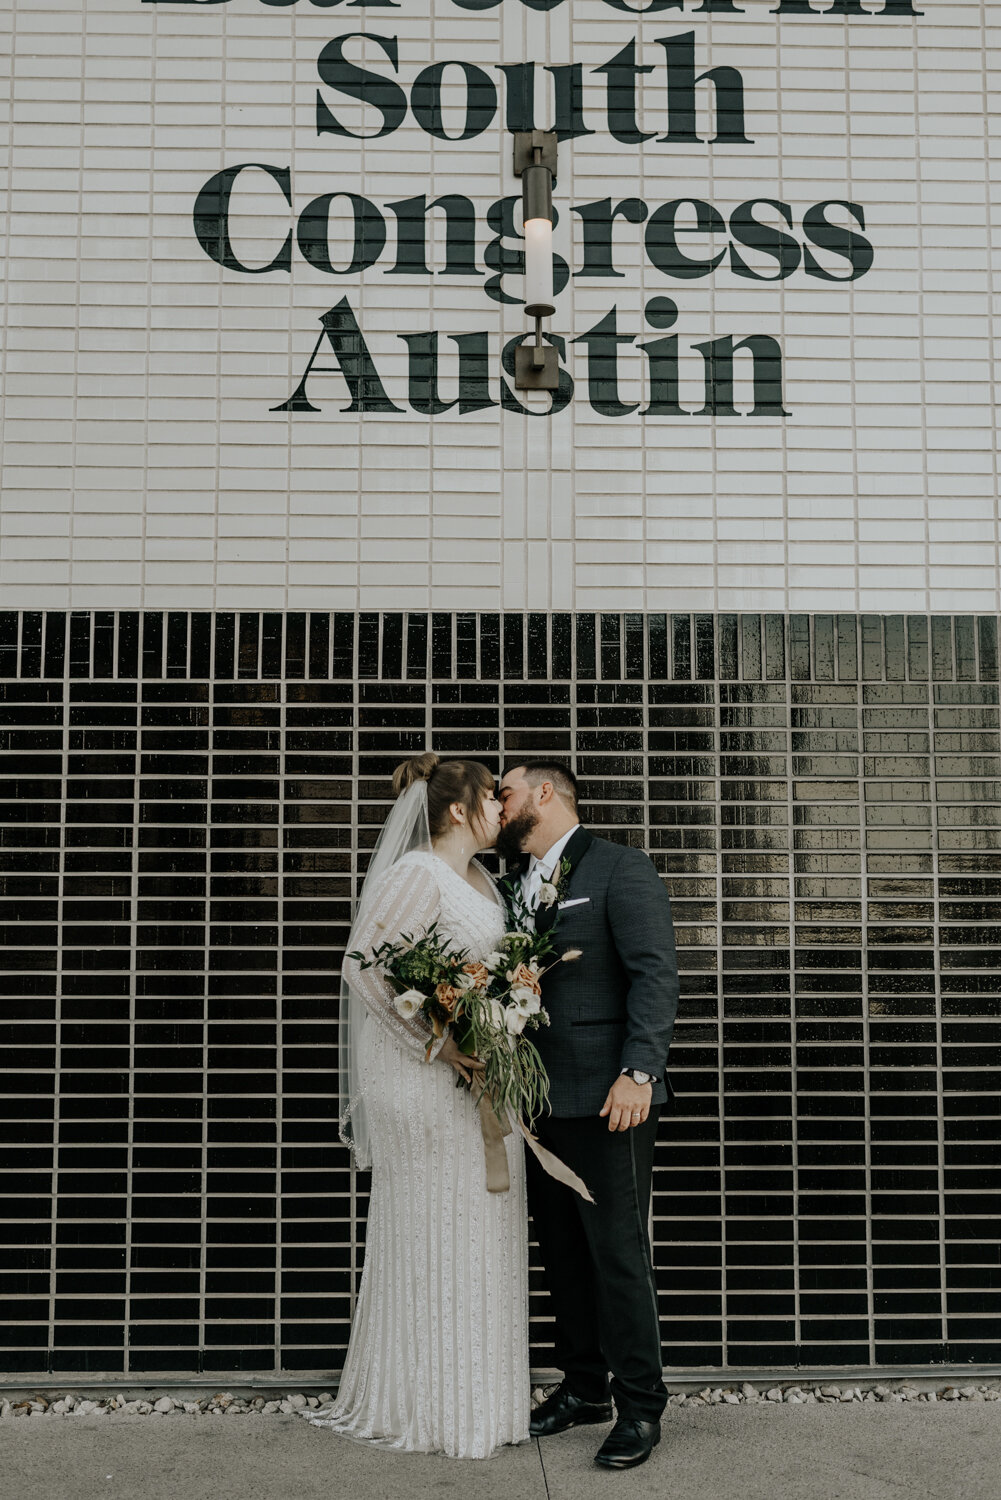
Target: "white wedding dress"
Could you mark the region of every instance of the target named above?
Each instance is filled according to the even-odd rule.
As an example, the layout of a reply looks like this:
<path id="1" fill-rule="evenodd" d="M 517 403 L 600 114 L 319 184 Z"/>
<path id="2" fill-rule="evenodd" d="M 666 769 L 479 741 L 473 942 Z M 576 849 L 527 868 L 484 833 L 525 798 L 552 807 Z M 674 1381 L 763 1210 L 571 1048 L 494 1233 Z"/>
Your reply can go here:
<path id="1" fill-rule="evenodd" d="M 457 1087 L 455 1070 L 438 1061 L 424 1061 L 430 1034 L 422 1017 L 406 1023 L 394 1008 L 395 991 L 380 972 L 349 961 L 351 985 L 363 993 L 368 1008 L 361 1038 L 362 1085 L 371 1140 L 372 1182 L 364 1265 L 346 1360 L 336 1400 L 300 1414 L 342 1435 L 402 1450 L 480 1459 L 529 1437 L 528 1244 L 523 1140 L 515 1131 L 505 1139 L 511 1182 L 509 1192 L 488 1194 L 479 1117 L 468 1091 Z M 500 894 L 482 895 L 438 855 L 417 850 L 391 866 L 356 943 L 362 953 L 405 932 L 415 937 L 437 920 L 442 935 L 477 959 L 494 950 L 506 927 Z"/>

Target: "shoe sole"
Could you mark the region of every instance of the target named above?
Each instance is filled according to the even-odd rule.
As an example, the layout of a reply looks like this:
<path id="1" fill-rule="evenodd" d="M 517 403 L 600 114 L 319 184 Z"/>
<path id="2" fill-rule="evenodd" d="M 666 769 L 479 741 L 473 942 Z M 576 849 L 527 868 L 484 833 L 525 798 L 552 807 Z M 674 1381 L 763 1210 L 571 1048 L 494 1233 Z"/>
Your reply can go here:
<path id="1" fill-rule="evenodd" d="M 606 1414 L 576 1418 L 557 1428 L 551 1428 L 547 1430 L 537 1430 L 530 1426 L 530 1437 L 554 1436 L 575 1426 L 586 1425 L 600 1425 L 613 1420 L 613 1414 L 610 1407 Z"/>

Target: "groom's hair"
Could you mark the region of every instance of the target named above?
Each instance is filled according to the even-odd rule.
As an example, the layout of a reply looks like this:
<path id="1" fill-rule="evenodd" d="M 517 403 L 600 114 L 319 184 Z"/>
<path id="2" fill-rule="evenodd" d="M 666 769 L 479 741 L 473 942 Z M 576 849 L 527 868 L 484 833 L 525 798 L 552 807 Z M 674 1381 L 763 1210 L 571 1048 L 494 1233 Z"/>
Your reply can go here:
<path id="1" fill-rule="evenodd" d="M 572 770 L 565 763 L 540 759 L 534 759 L 526 762 L 516 763 L 523 767 L 526 781 L 533 787 L 544 781 L 550 781 L 561 798 L 570 804 L 573 810 L 577 811 L 579 800 L 579 789 L 577 779 Z"/>

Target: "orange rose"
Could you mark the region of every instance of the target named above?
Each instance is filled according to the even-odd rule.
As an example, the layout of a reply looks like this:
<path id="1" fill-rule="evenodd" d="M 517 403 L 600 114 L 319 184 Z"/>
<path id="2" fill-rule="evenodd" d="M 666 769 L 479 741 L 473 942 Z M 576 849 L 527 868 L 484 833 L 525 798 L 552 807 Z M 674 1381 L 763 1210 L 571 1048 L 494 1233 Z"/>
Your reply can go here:
<path id="1" fill-rule="evenodd" d="M 490 979 L 490 972 L 482 962 L 470 962 L 462 966 L 462 972 L 470 976 L 473 981 L 473 988 L 484 989 L 488 986 Z"/>
<path id="2" fill-rule="evenodd" d="M 520 963 L 514 971 L 511 980 L 512 987 L 524 987 L 537 995 L 541 995 L 541 986 L 539 978 L 533 970 L 525 963 Z"/>
<path id="3" fill-rule="evenodd" d="M 435 998 L 450 1016 L 451 1015 L 461 992 L 457 989 L 443 981 L 435 989 Z"/>

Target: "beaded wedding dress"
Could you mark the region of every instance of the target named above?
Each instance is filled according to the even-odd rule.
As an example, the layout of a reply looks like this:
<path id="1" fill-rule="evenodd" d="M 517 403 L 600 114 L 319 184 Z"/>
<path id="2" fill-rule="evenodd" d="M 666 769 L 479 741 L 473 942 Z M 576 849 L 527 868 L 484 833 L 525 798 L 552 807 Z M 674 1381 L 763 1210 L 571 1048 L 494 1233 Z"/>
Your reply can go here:
<path id="1" fill-rule="evenodd" d="M 509 1192 L 488 1194 L 479 1117 L 468 1091 L 456 1087 L 456 1072 L 441 1062 L 424 1060 L 430 1033 L 420 1015 L 407 1022 L 396 1012 L 392 987 L 380 972 L 348 961 L 351 985 L 364 994 L 367 1010 L 359 1044 L 362 1085 L 371 1143 L 372 1181 L 364 1266 L 343 1376 L 334 1402 L 300 1412 L 303 1418 L 345 1436 L 403 1450 L 479 1459 L 528 1438 L 530 1410 L 527 1217 L 523 1141 L 516 1131 L 505 1138 L 511 1182 Z M 506 927 L 500 894 L 484 895 L 433 852 L 415 851 L 395 862 L 376 893 L 356 942 L 362 953 L 403 933 L 418 935 L 436 921 L 443 935 L 478 959 L 495 948 Z"/>

